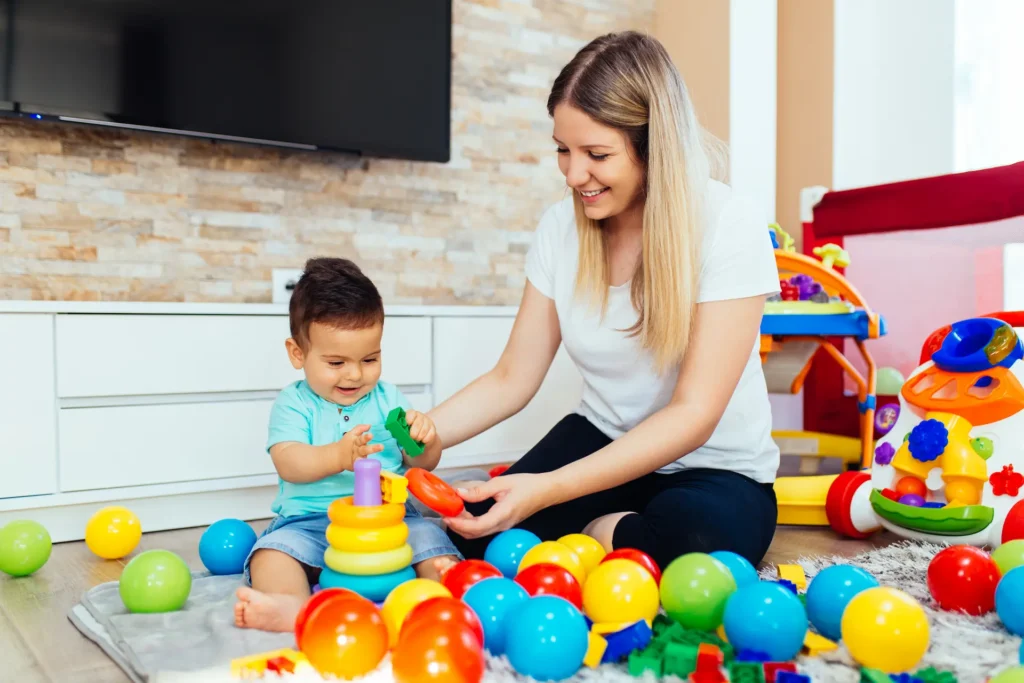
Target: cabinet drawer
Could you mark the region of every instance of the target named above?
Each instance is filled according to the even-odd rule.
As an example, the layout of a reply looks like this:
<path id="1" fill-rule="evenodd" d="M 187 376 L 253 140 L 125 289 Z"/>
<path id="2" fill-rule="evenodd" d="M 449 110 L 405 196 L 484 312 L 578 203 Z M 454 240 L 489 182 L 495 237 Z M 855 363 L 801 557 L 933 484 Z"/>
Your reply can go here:
<path id="1" fill-rule="evenodd" d="M 268 419 L 273 400 L 241 401 L 61 409 L 59 418 L 60 485 L 62 492 L 274 473 L 274 467 L 265 447 Z"/>
<path id="2" fill-rule="evenodd" d="M 57 393 L 61 398 L 277 390 L 303 376 L 287 360 L 284 343 L 289 334 L 288 316 L 140 315 L 59 315 L 56 322 Z M 383 339 L 383 379 L 396 384 L 430 384 L 430 320 L 426 318 L 388 318 Z"/>

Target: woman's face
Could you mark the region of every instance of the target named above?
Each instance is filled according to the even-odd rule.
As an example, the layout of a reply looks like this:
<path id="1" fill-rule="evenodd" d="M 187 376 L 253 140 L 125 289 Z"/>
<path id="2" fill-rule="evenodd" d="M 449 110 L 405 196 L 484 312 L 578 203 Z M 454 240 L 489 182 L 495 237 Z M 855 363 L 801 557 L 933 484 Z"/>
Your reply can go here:
<path id="1" fill-rule="evenodd" d="M 580 110 L 567 104 L 558 104 L 554 111 L 554 139 L 557 146 L 559 167 L 566 179 L 567 185 L 575 191 L 582 201 L 586 215 L 593 220 L 602 220 L 621 213 L 640 199 L 643 180 L 643 167 L 635 160 L 630 141 L 623 132 L 597 122 Z"/>

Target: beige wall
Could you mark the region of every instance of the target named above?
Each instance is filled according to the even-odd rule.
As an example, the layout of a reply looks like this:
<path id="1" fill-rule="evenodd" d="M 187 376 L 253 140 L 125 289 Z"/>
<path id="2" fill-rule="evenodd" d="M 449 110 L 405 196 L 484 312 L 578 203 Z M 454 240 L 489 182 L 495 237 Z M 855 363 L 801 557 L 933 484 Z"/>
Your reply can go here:
<path id="1" fill-rule="evenodd" d="M 552 79 L 582 44 L 601 33 L 626 28 L 651 29 L 655 0 L 534 0 L 533 4 L 496 0 L 454 0 L 452 160 L 448 165 L 373 160 L 356 162 L 336 155 L 298 153 L 70 126 L 0 121 L 0 299 L 270 301 L 272 267 L 299 268 L 309 256 L 328 254 L 355 258 L 374 279 L 388 303 L 517 303 L 524 283 L 523 262 L 538 217 L 546 206 L 563 195 L 564 182 L 556 166 L 545 102 Z"/>
<path id="2" fill-rule="evenodd" d="M 729 98 L 730 70 L 729 47 L 729 12 L 730 0 L 657 0 L 653 33 L 665 46 L 686 82 L 702 125 L 722 140 L 729 140 Z"/>

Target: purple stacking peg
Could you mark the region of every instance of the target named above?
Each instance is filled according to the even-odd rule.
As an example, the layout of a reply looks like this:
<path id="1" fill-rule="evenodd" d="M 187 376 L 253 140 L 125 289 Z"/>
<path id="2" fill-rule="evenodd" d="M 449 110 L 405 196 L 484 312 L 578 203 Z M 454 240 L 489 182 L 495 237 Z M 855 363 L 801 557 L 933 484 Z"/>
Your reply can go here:
<path id="1" fill-rule="evenodd" d="M 354 471 L 355 475 L 354 498 L 354 506 L 374 506 L 382 504 L 382 496 L 380 479 L 381 465 L 380 461 L 372 458 L 362 458 L 355 462 Z"/>

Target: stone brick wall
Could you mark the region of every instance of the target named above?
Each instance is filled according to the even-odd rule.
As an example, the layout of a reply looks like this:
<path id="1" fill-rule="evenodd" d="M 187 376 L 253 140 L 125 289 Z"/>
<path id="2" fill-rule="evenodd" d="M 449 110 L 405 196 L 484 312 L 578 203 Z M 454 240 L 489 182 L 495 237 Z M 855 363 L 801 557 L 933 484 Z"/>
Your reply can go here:
<path id="1" fill-rule="evenodd" d="M 355 159 L 338 155 L 299 153 L 154 135 L 0 119 L 0 299 L 270 302 L 272 268 L 296 268 L 314 254 L 352 257 L 373 277 L 388 303 L 517 304 L 524 283 L 523 262 L 539 213 L 564 193 L 564 182 L 557 168 L 544 101 L 556 73 L 586 41 L 602 33 L 626 28 L 651 29 L 655 0 L 454 0 L 453 58 L 452 160 L 447 164 Z"/>

